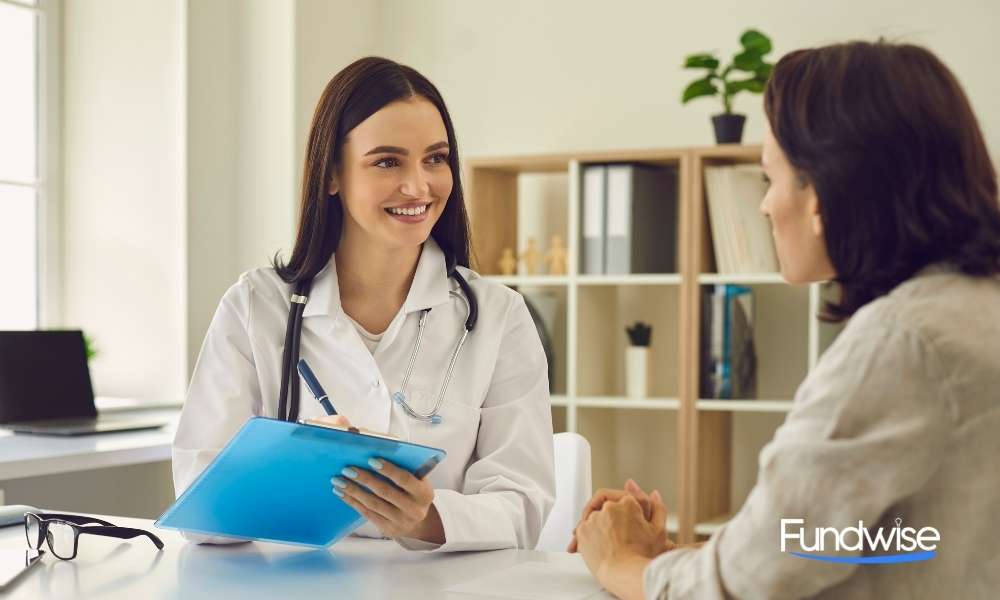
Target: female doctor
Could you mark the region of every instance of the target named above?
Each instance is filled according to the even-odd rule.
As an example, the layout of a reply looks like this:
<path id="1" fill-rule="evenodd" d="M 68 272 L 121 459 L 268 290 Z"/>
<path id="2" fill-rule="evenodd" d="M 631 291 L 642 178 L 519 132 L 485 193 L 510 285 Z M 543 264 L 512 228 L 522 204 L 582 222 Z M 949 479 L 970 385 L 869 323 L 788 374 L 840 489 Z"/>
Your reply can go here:
<path id="1" fill-rule="evenodd" d="M 468 268 L 470 245 L 454 128 L 438 89 L 414 69 L 371 56 L 351 64 L 328 82 L 314 114 L 306 154 L 298 235 L 290 260 L 244 273 L 225 294 L 209 328 L 194 373 L 173 446 L 175 492 L 180 495 L 251 415 L 302 420 L 326 415 L 293 370 L 283 386 L 284 360 L 291 304 L 299 305 L 301 332 L 298 350 L 324 387 L 343 422 L 445 450 L 448 458 L 421 481 L 385 460 L 349 468 L 331 479 L 329 490 L 369 520 L 358 535 L 391 537 L 408 549 L 451 551 L 533 547 L 554 500 L 553 444 L 546 361 L 536 329 L 520 294 L 484 279 Z"/>

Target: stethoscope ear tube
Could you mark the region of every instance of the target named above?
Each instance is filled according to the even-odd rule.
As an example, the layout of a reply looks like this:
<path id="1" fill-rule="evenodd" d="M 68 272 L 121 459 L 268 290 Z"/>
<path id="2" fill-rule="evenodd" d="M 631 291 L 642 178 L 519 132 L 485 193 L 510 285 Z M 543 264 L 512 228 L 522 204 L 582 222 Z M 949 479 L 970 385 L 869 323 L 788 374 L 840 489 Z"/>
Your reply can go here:
<path id="1" fill-rule="evenodd" d="M 465 326 L 466 332 L 471 332 L 475 327 L 478 317 L 478 303 L 477 298 L 466 280 L 457 269 L 457 263 L 454 256 L 449 256 L 446 260 L 446 264 L 447 276 L 455 279 L 466 298 L 469 311 Z"/>
<path id="2" fill-rule="evenodd" d="M 293 365 L 298 362 L 302 320 L 304 308 L 311 286 L 311 279 L 306 279 L 296 284 L 294 293 L 291 298 L 289 316 L 287 323 L 285 340 L 282 361 L 282 372 L 279 395 L 278 410 L 278 417 L 285 420 L 294 422 L 297 418 L 299 406 L 299 377 L 292 377 Z M 289 394 L 291 399 L 289 404 Z"/>
<path id="3" fill-rule="evenodd" d="M 456 281 L 464 294 L 468 304 L 469 312 L 465 326 L 466 332 L 471 332 L 475 327 L 478 317 L 478 304 L 476 296 L 466 280 L 457 270 L 453 270 L 451 275 Z"/>

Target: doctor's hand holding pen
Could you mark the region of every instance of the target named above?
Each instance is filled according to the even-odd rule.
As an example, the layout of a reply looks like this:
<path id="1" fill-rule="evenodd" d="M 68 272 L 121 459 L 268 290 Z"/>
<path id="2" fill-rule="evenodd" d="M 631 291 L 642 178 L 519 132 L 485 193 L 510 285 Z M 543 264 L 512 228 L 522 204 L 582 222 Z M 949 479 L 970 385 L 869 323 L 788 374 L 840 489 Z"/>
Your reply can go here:
<path id="1" fill-rule="evenodd" d="M 345 466 L 340 475 L 331 478 L 332 492 L 352 508 L 375 525 L 384 535 L 395 538 L 411 538 L 442 545 L 445 541 L 443 525 L 437 510 L 433 503 L 435 493 L 427 479 L 419 479 L 408 471 L 384 459 L 371 458 L 366 466 Z M 306 421 L 325 426 L 354 428 L 345 416 L 338 414 L 330 399 L 306 361 L 302 359 L 298 361 L 297 369 L 313 395 L 328 415 Z"/>
<path id="2" fill-rule="evenodd" d="M 360 466 L 348 467 L 331 479 L 332 492 L 377 527 L 384 535 L 395 538 L 411 538 L 442 545 L 445 541 L 443 525 L 434 503 L 434 490 L 426 479 L 419 479 L 409 472 L 387 461 L 375 458 L 370 460 L 365 469 Z M 337 414 L 308 420 L 327 426 L 351 427 L 349 420 L 342 415 Z"/>

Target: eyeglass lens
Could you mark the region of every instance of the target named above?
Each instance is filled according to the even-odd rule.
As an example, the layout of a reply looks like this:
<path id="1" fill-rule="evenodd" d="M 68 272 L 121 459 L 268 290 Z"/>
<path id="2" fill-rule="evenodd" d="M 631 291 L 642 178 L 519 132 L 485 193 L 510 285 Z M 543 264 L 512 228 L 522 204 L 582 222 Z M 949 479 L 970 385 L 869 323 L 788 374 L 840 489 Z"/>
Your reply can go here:
<path id="1" fill-rule="evenodd" d="M 30 548 L 34 550 L 38 550 L 41 544 L 41 540 L 39 535 L 40 523 L 39 519 L 33 515 L 29 514 L 25 514 L 25 526 L 27 541 Z"/>
<path id="2" fill-rule="evenodd" d="M 62 559 L 68 559 L 73 557 L 75 548 L 76 533 L 74 527 L 66 523 L 51 520 L 48 524 L 46 537 L 51 551 L 58 557 Z"/>

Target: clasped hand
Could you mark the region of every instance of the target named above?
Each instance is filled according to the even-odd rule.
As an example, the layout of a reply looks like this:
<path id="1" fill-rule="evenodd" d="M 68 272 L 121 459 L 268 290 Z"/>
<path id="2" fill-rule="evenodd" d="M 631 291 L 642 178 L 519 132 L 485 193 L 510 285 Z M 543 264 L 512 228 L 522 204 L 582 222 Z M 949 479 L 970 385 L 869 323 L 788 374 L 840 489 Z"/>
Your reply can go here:
<path id="1" fill-rule="evenodd" d="M 581 553 L 590 571 L 607 590 L 622 598 L 642 598 L 642 572 L 653 558 L 676 547 L 666 534 L 667 509 L 658 491 L 647 494 L 633 481 L 629 479 L 623 490 L 601 489 L 587 503 L 567 551 Z"/>

